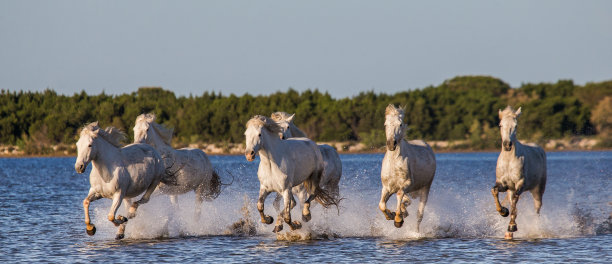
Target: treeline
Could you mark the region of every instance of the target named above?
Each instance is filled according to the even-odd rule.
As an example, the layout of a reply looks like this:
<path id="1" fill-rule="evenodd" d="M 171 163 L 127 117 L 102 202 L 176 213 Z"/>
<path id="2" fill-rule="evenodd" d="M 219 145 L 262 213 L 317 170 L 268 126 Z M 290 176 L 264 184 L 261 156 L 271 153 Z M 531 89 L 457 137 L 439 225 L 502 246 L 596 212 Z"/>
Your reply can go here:
<path id="1" fill-rule="evenodd" d="M 243 142 L 244 123 L 255 114 L 269 115 L 276 110 L 296 113 L 295 123 L 316 141 L 360 141 L 373 146 L 384 145 L 384 109 L 388 103 L 403 105 L 406 109 L 406 121 L 409 125 L 408 137 L 432 140 L 470 140 L 472 149 L 498 147 L 498 110 L 509 104 L 515 107 L 523 106 L 523 114 L 519 121 L 519 137 L 537 140 L 579 135 L 592 135 L 604 133 L 610 129 L 610 105 L 612 94 L 612 81 L 592 83 L 582 86 L 576 85 L 570 80 L 561 80 L 556 83 L 524 84 L 517 88 L 512 88 L 500 79 L 486 76 L 460 76 L 446 81 L 439 85 L 392 94 L 365 92 L 351 98 L 334 99 L 326 92 L 308 90 L 301 93 L 291 89 L 264 96 L 254 96 L 247 94 L 240 96 L 205 91 L 201 96 L 176 97 L 173 92 L 157 87 L 143 87 L 130 94 L 114 95 L 101 94 L 89 95 L 83 92 L 68 96 L 58 94 L 52 90 L 41 92 L 13 92 L 2 90 L 0 94 L 0 143 L 13 145 L 75 143 L 78 129 L 86 123 L 98 120 L 102 126 L 112 125 L 124 129 L 132 139 L 132 128 L 137 115 L 148 112 L 157 114 L 159 122 L 175 129 L 175 141 L 180 144 L 200 142 Z"/>

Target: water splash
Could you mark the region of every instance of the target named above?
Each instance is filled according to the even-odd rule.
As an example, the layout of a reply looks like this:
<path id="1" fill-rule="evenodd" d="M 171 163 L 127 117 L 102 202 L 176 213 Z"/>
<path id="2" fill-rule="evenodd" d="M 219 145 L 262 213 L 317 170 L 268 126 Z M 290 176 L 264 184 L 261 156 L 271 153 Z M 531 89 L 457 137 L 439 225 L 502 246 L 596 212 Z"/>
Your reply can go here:
<path id="1" fill-rule="evenodd" d="M 215 165 L 232 171 L 235 182 L 226 188 L 216 200 L 204 203 L 199 218 L 194 216 L 194 193 L 179 196 L 178 206 L 172 206 L 167 196 L 154 196 L 150 202 L 139 207 L 137 217 L 129 221 L 126 230 L 126 239 L 142 239 L 190 236 L 253 235 L 288 240 L 325 239 L 339 237 L 379 237 L 395 240 L 410 240 L 426 238 L 503 238 L 509 219 L 500 216 L 495 209 L 490 189 L 494 181 L 496 153 L 483 153 L 469 156 L 447 155 L 438 155 L 438 167 L 419 233 L 415 230 L 418 199 L 413 200 L 408 209 L 409 214 L 402 228 L 395 228 L 392 221 L 387 221 L 378 209 L 380 194 L 380 165 L 381 155 L 342 155 L 344 169 L 340 189 L 341 196 L 345 198 L 340 204 L 340 215 L 334 209 L 326 209 L 315 203 L 312 208 L 312 220 L 297 231 L 291 231 L 286 227 L 278 236 L 272 232 L 274 225 L 261 224 L 255 205 L 259 183 L 256 177 L 257 163 L 245 163 L 242 159 L 222 158 L 213 157 Z M 514 239 L 561 238 L 586 236 L 612 233 L 612 225 L 610 185 L 610 163 L 607 156 L 596 153 L 588 153 L 597 157 L 584 158 L 585 154 L 562 154 L 550 156 L 547 189 L 543 199 L 543 206 L 539 217 L 535 212 L 530 192 L 522 193 L 518 205 L 517 230 Z M 99 237 L 113 238 L 116 228 L 105 219 L 110 201 L 92 203 L 93 212 L 92 219 L 98 228 Z M 278 214 L 272 207 L 272 198 L 266 201 L 265 213 L 277 219 Z M 301 220 L 301 209 L 299 205 L 291 211 L 293 219 Z M 389 208 L 395 208 L 396 198 L 392 196 L 388 204 Z M 590 170 L 582 169 L 585 163 L 594 168 Z M 125 209 L 121 208 L 120 213 L 125 214 Z"/>
<path id="2" fill-rule="evenodd" d="M 418 200 L 413 201 L 412 205 L 408 207 L 409 214 L 402 228 L 395 228 L 392 221 L 387 221 L 377 207 L 377 195 L 370 194 L 346 193 L 338 215 L 335 209 L 324 209 L 319 204 L 312 207 L 312 221 L 303 224 L 303 228 L 296 231 L 282 231 L 276 237 L 280 240 L 295 240 L 326 239 L 340 237 L 383 237 L 395 240 L 430 238 L 470 238 L 503 237 L 510 218 L 503 218 L 495 211 L 492 197 L 485 192 L 472 198 L 451 192 L 431 193 L 426 209 L 420 232 L 415 231 Z M 204 203 L 200 217 L 194 215 L 194 196 L 190 194 L 180 196 L 177 206 L 172 205 L 166 196 L 156 196 L 147 204 L 140 207 L 136 217 L 127 223 L 126 238 L 137 239 L 146 239 L 191 236 L 241 235 L 276 236 L 272 231 L 274 225 L 266 225 L 260 222 L 254 201 L 245 194 L 223 195 L 214 201 Z M 535 212 L 530 194 L 526 193 L 520 197 L 517 221 L 519 230 L 514 234 L 516 239 L 555 238 L 573 237 L 606 233 L 610 233 L 612 224 L 612 216 L 601 215 L 593 208 L 586 208 L 551 197 L 545 197 L 542 213 L 538 216 Z M 94 211 L 94 221 L 101 237 L 113 237 L 116 228 L 102 217 L 106 215 L 107 206 L 98 204 Z M 276 218 L 277 214 L 268 200 L 266 212 Z M 300 219 L 301 210 L 298 206 L 292 210 L 293 219 Z M 391 198 L 389 204 L 392 209 L 396 200 Z M 122 208 L 119 214 L 124 214 L 126 209 Z M 244 199 L 232 199 L 241 195 Z"/>

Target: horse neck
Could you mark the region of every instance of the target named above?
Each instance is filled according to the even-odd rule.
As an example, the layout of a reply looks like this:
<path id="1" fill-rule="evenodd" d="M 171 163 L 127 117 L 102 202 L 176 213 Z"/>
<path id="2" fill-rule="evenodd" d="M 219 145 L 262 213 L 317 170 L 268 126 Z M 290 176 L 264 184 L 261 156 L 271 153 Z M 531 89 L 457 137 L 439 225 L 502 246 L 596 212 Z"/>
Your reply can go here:
<path id="1" fill-rule="evenodd" d="M 511 137 L 512 147 L 510 151 L 505 151 L 502 143 L 501 152 L 503 154 L 505 154 L 513 156 L 517 156 L 517 148 L 522 148 L 523 146 L 516 137 Z"/>
<path id="2" fill-rule="evenodd" d="M 160 152 L 163 154 L 170 154 L 174 152 L 174 149 L 163 140 L 160 135 L 156 132 L 151 134 L 153 134 L 148 143 L 158 150 Z"/>
<path id="3" fill-rule="evenodd" d="M 306 137 L 305 133 L 298 128 L 295 124 L 291 123 L 290 122 L 289 128 L 292 135 L 292 137 Z"/>
<path id="4" fill-rule="evenodd" d="M 268 131 L 264 128 L 261 133 L 262 135 L 262 145 L 259 151 L 259 154 L 262 159 L 272 160 L 276 160 L 274 156 L 278 154 L 279 146 L 282 142 L 280 138 L 276 135 Z"/>
<path id="5" fill-rule="evenodd" d="M 97 144 L 98 152 L 94 160 L 92 160 L 92 164 L 97 171 L 99 171 L 99 175 L 107 182 L 113 177 L 112 175 L 115 168 L 121 165 L 120 155 L 121 155 L 120 149 L 114 146 L 102 138 L 97 138 Z"/>

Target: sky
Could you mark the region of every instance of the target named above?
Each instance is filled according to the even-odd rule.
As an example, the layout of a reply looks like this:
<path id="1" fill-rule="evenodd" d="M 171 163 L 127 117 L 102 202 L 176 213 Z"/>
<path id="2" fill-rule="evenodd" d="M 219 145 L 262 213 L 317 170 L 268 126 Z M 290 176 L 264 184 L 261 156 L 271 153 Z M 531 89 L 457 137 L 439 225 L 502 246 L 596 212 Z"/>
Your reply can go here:
<path id="1" fill-rule="evenodd" d="M 160 86 L 179 95 L 200 95 L 205 91 L 251 95 L 268 94 L 278 91 L 316 89 L 327 91 L 335 98 L 350 97 L 364 91 L 392 93 L 439 84 L 457 75 L 489 75 L 502 79 L 513 87 L 529 82 L 555 82 L 560 79 L 573 79 L 576 84 L 612 80 L 612 1 L 360 1 L 354 0 L 288 1 L 18 1 L 0 1 L 0 89 L 39 91 L 49 88 L 67 96 L 83 90 L 90 94 L 118 94 L 135 92 L 140 86 Z"/>

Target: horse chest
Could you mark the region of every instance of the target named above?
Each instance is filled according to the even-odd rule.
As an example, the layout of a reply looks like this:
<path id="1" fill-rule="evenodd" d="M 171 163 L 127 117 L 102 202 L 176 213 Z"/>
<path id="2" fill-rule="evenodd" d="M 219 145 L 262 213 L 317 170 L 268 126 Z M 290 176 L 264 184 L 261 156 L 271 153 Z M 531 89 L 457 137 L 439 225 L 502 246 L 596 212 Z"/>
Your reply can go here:
<path id="1" fill-rule="evenodd" d="M 510 183 L 514 183 L 518 181 L 522 178 L 524 178 L 524 157 L 519 157 L 507 155 L 499 157 L 497 166 L 496 170 L 496 174 L 499 181 L 508 185 L 510 185 Z"/>
<path id="2" fill-rule="evenodd" d="M 397 157 L 390 157 L 383 162 L 382 175 L 382 180 L 385 185 L 392 190 L 399 189 L 411 184 L 411 178 L 409 165 L 409 161 L 407 157 L 399 156 Z"/>
<path id="3" fill-rule="evenodd" d="M 273 190 L 277 191 L 285 188 L 285 186 L 288 186 L 287 182 L 289 181 L 288 176 L 286 172 L 283 168 L 273 165 L 270 161 L 261 161 L 258 171 L 258 178 L 262 186 L 266 189 Z"/>

